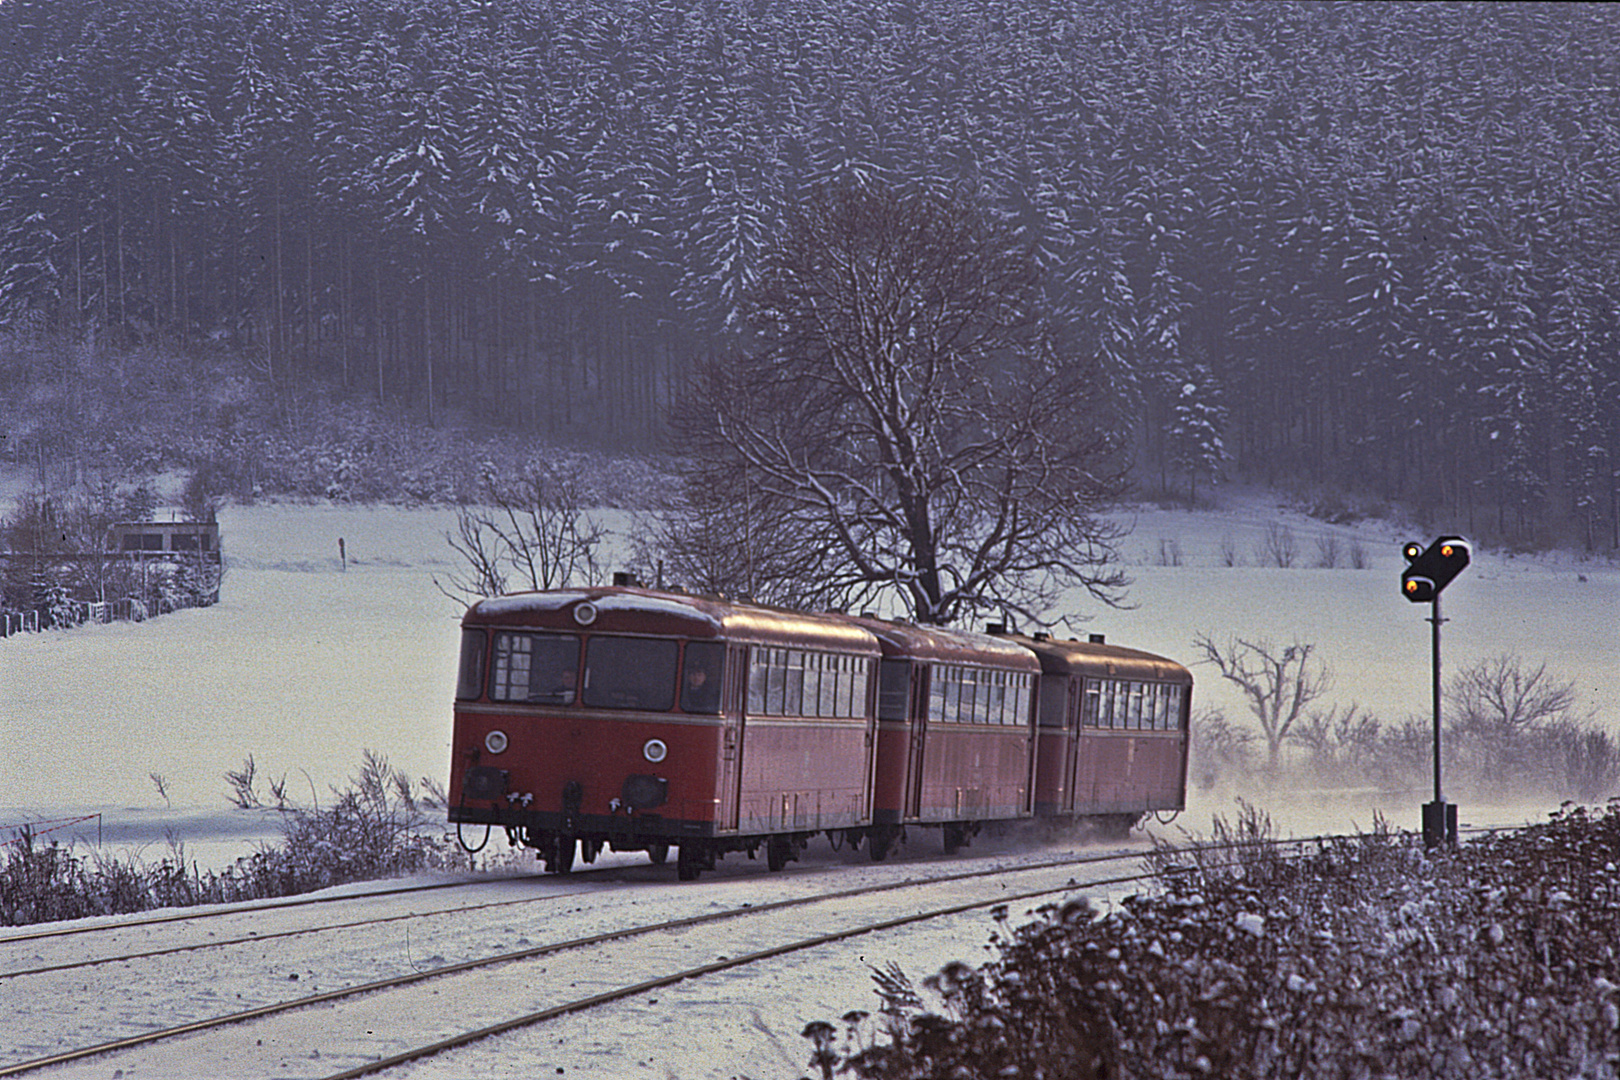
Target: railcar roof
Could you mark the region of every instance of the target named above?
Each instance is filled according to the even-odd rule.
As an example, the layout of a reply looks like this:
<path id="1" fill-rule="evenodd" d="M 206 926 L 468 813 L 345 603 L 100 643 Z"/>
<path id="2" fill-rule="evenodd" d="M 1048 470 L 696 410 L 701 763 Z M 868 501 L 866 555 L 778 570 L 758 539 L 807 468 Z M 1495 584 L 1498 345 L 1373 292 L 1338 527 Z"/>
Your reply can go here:
<path id="1" fill-rule="evenodd" d="M 1192 674 L 1187 667 L 1172 659 L 1144 651 L 1108 644 L 1077 640 L 1039 639 L 1012 633 L 1009 637 L 1038 656 L 1043 672 L 1050 674 L 1076 674 L 1107 678 L 1126 678 L 1176 682 L 1192 684 Z"/>
<path id="2" fill-rule="evenodd" d="M 851 621 L 877 636 L 885 656 L 933 660 L 954 663 L 977 663 L 1031 671 L 1039 670 L 1039 663 L 1026 647 L 1005 637 L 949 628 L 887 621 L 869 617 L 846 616 Z"/>
<path id="3" fill-rule="evenodd" d="M 879 647 L 874 635 L 842 618 L 800 613 L 716 597 L 624 586 L 595 586 L 573 589 L 524 592 L 483 599 L 469 607 L 462 625 L 494 625 L 575 631 L 586 628 L 596 632 L 667 634 L 700 637 L 719 637 L 780 644 L 854 649 L 875 654 Z M 583 622 L 576 613 L 588 602 L 595 616 Z"/>

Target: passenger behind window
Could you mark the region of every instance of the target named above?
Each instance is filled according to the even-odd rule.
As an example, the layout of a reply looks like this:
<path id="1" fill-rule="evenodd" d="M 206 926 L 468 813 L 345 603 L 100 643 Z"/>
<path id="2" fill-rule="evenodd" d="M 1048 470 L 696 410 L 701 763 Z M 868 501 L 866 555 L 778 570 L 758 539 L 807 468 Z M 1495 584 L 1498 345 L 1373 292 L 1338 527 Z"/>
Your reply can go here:
<path id="1" fill-rule="evenodd" d="M 681 708 L 688 713 L 715 714 L 720 713 L 721 671 L 725 648 L 707 643 L 688 643 L 686 650 Z"/>

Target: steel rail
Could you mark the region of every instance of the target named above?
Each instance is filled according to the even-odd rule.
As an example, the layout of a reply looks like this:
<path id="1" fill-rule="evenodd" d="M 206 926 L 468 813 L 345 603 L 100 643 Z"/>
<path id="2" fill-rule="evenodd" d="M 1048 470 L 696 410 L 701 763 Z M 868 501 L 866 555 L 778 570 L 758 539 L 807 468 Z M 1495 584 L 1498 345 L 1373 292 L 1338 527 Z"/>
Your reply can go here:
<path id="1" fill-rule="evenodd" d="M 452 888 L 547 879 L 550 875 L 525 874 L 502 877 L 475 878 L 338 895 L 293 897 L 265 902 L 255 900 L 231 901 L 217 905 L 209 905 L 207 910 L 184 909 L 166 914 L 86 926 L 55 927 L 0 937 L 0 945 L 143 927 L 284 909 L 435 891 Z M 579 874 L 607 872 L 615 868 L 604 867 L 596 871 L 580 871 Z M 90 916 L 86 918 L 117 918 L 117 916 Z"/>
<path id="2" fill-rule="evenodd" d="M 1139 873 L 1084 882 L 1069 881 L 1063 885 L 981 900 L 969 901 L 820 935 L 699 966 L 519 1016 L 402 1052 L 323 1078 L 327 1080 L 352 1080 L 433 1056 L 488 1038 L 686 981 L 868 934 L 975 910 L 1013 904 L 1053 894 L 1147 880 L 1161 876 L 1162 870 L 1150 869 Z M 1352 838 L 1354 833 L 1274 840 L 1255 840 L 1196 845 L 1203 851 L 1259 846 L 1277 847 Z M 1242 861 L 1184 869 L 1200 872 L 1243 866 Z M 948 882 L 949 877 L 904 883 L 919 886 Z M 906 886 L 895 885 L 858 891 L 856 895 Z M 836 895 L 816 898 L 817 902 L 835 899 Z M 1303 858 L 1304 851 L 1283 858 Z M 1009 868 L 1009 870 L 1040 869 L 1049 867 Z M 756 911 L 770 910 L 764 905 Z M 1084 861 L 1106 861 L 1101 858 Z"/>
<path id="3" fill-rule="evenodd" d="M 0 981 L 24 977 L 217 948 L 271 941 L 279 939 L 361 928 L 414 919 L 425 919 L 520 905 L 541 903 L 592 894 L 591 890 L 577 890 L 530 897 L 379 917 L 342 923 L 335 923 L 271 933 L 255 933 L 249 935 L 69 962 L 12 971 L 0 971 Z"/>
<path id="4" fill-rule="evenodd" d="M 520 1016 L 407 1051 L 327 1077 L 322 1080 L 352 1080 L 399 1065 L 427 1058 L 477 1041 L 671 985 L 798 952 L 905 925 L 1076 890 L 1143 880 L 1156 876 L 1156 872 L 1147 872 L 1080 883 L 1073 880 L 1061 885 L 983 900 L 970 901 L 919 913 L 910 914 L 821 935 L 714 962 Z M 926 885 L 942 883 L 945 879 L 932 879 L 911 884 Z"/>
<path id="5" fill-rule="evenodd" d="M 1134 850 L 1074 859 L 1055 860 L 1022 867 L 1003 866 L 920 878 L 739 907 L 652 924 L 628 927 L 564 941 L 457 963 L 218 1016 L 0 1067 L 0 1078 L 15 1076 L 81 1059 L 129 1049 L 188 1034 L 252 1020 L 487 967 L 516 962 L 613 941 L 808 905 L 903 889 L 942 884 L 974 878 L 1143 857 L 1147 850 Z"/>

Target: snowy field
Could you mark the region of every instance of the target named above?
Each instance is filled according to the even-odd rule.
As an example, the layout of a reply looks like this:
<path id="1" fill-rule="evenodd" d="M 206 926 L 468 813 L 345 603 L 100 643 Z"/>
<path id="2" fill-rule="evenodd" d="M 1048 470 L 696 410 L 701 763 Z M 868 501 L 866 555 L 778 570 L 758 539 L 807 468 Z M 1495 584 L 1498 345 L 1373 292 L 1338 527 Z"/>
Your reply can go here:
<path id="1" fill-rule="evenodd" d="M 162 857 L 172 831 L 203 864 L 226 862 L 275 830 L 274 820 L 230 808 L 223 774 L 253 754 L 263 775 L 287 775 L 291 792 L 307 801 L 344 782 L 369 747 L 413 775 L 445 779 L 459 609 L 432 584 L 454 568 L 443 536 L 453 512 L 281 504 L 230 509 L 222 518 L 228 564 L 221 605 L 135 624 L 90 627 L 0 640 L 0 715 L 7 752 L 0 759 L 0 826 L 99 811 L 102 840 L 112 852 Z M 1134 583 L 1127 611 L 1075 600 L 1076 630 L 1191 661 L 1191 639 L 1199 632 L 1313 642 L 1336 679 L 1322 706 L 1358 702 L 1390 720 L 1427 711 L 1429 686 L 1427 609 L 1399 597 L 1400 541 L 1414 535 L 1384 526 L 1327 527 L 1249 497 L 1220 512 L 1139 511 L 1124 549 Z M 797 1034 L 804 1022 L 875 1007 L 867 965 L 899 961 L 918 980 L 951 959 L 981 962 L 994 923 L 975 914 L 862 940 L 845 951 L 830 950 L 572 1017 L 393 1074 L 425 1077 L 572 1075 L 720 1080 L 804 1075 L 809 1045 Z M 1482 554 L 1446 593 L 1445 659 L 1450 669 L 1507 651 L 1575 680 L 1584 701 L 1613 729 L 1620 720 L 1620 571 L 1614 564 Z M 1285 831 L 1299 835 L 1370 822 L 1378 809 L 1396 824 L 1415 828 L 1422 791 L 1375 802 L 1363 797 L 1285 797 L 1246 791 Z M 635 898 L 653 905 L 730 903 L 791 883 L 735 858 L 694 889 L 668 879 Z M 1292 530 L 1305 567 L 1316 561 L 1318 539 L 1363 546 L 1370 569 L 1258 569 L 1255 549 L 1275 523 Z M 1193 792 L 1191 811 L 1177 823 L 1196 830 L 1235 810 L 1232 792 Z M 1197 667 L 1195 701 L 1242 718 L 1245 706 L 1205 668 Z M 189 985 L 199 974 L 179 959 L 131 975 L 144 987 Z M 1507 823 L 1541 817 L 1547 807 L 1465 807 L 1463 821 Z M 294 1046 L 317 1045 L 322 1013 L 315 1009 L 290 1020 Z M 65 999 L 56 1016 L 29 1022 L 64 1032 L 86 1020 Z M 217 1075 L 214 1062 L 185 1062 L 181 1047 L 173 1076 Z M 110 1067 L 92 1059 L 66 1074 L 105 1077 Z M 121 986 L 103 1001 L 142 999 L 140 987 Z M 896 868 L 929 854 L 904 848 Z M 410 937 L 387 945 L 413 956 Z M 273 932 L 283 920 L 268 917 L 256 927 Z M 340 536 L 350 557 L 345 570 L 337 555 Z M 830 859 L 819 842 L 807 861 Z M 644 868 L 643 857 L 606 855 Z M 303 961 L 273 949 L 275 963 Z M 94 822 L 76 834 L 93 844 Z"/>
<path id="2" fill-rule="evenodd" d="M 221 519 L 228 568 L 220 605 L 152 620 L 13 637 L 0 642 L 0 827 L 93 812 L 103 816 L 78 828 L 78 836 L 160 857 L 171 830 L 204 862 L 243 853 L 275 823 L 230 807 L 223 775 L 252 754 L 262 776 L 287 776 L 289 793 L 307 804 L 346 780 L 370 748 L 412 775 L 446 779 L 459 607 L 433 585 L 456 568 L 443 534 L 455 523 L 452 510 L 270 504 L 228 508 Z M 1335 679 L 1320 707 L 1358 703 L 1389 721 L 1429 713 L 1428 605 L 1411 605 L 1398 594 L 1402 539 L 1431 537 L 1375 522 L 1333 527 L 1278 508 L 1262 495 L 1226 496 L 1227 509 L 1192 512 L 1142 508 L 1127 516 L 1134 529 L 1123 548 L 1133 583 L 1125 610 L 1109 610 L 1080 595 L 1073 597 L 1074 633 L 1105 633 L 1108 640 L 1190 661 L 1197 633 L 1313 643 Z M 1511 652 L 1575 682 L 1582 699 L 1612 731 L 1620 727 L 1620 569 L 1611 561 L 1581 561 L 1569 556 L 1515 557 L 1483 551 L 1445 594 L 1444 662 L 1450 672 L 1483 658 Z M 1250 791 L 1284 829 L 1301 832 L 1370 820 L 1371 803 L 1289 805 Z M 1195 667 L 1195 706 L 1217 705 L 1233 720 L 1248 715 L 1241 699 L 1206 667 Z M 1287 526 L 1300 552 L 1295 568 L 1260 567 L 1258 550 L 1272 525 Z M 1206 827 L 1211 813 L 1230 813 L 1230 797 L 1194 794 L 1186 825 Z M 1392 822 L 1415 827 L 1419 794 L 1383 808 Z M 1328 540 L 1338 547 L 1340 568 L 1312 568 Z M 1349 569 L 1348 554 L 1357 544 L 1371 561 L 1367 569 Z M 627 528 L 625 516 L 607 514 L 609 527 Z"/>

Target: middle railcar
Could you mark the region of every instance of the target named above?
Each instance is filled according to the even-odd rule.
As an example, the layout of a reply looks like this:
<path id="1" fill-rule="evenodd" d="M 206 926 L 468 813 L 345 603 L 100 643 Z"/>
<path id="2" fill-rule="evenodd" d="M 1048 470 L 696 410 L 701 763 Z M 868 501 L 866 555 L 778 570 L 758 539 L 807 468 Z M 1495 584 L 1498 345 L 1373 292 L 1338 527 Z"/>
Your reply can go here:
<path id="1" fill-rule="evenodd" d="M 947 853 L 962 847 L 985 822 L 1029 817 L 1033 810 L 1035 751 L 1035 704 L 1040 665 L 1034 654 L 1013 641 L 965 631 L 864 617 L 852 620 L 875 636 L 883 650 L 877 699 L 877 744 L 870 854 L 880 860 L 907 824 L 940 827 Z"/>

